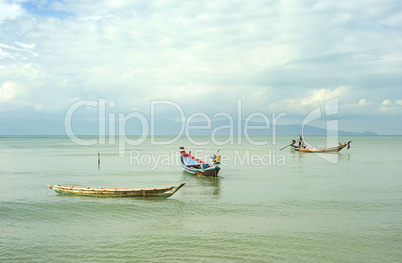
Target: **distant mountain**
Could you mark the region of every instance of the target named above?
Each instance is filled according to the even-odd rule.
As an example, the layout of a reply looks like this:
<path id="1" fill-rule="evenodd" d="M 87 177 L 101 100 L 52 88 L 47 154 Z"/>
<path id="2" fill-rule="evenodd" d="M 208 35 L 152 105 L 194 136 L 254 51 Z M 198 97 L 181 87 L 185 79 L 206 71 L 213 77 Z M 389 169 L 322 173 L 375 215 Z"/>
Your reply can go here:
<path id="1" fill-rule="evenodd" d="M 277 135 L 294 135 L 300 133 L 302 129 L 300 125 L 292 124 L 294 125 L 278 125 L 277 128 Z M 307 126 L 304 126 L 303 134 L 308 135 L 320 135 L 324 136 L 328 135 L 332 135 L 336 133 L 336 131 L 328 131 L 328 134 L 326 129 L 305 125 Z M 378 135 L 377 133 L 371 132 L 365 132 L 361 133 L 359 132 L 347 131 L 339 130 L 337 135 L 342 135 L 342 136 L 346 135 L 350 136 L 351 135 Z"/>
<path id="2" fill-rule="evenodd" d="M 211 122 L 209 127 L 207 122 L 201 122 L 191 123 L 189 127 L 187 127 L 187 132 L 191 135 L 211 135 L 211 133 L 215 131 L 215 135 L 230 135 L 231 132 L 234 135 L 245 135 L 245 121 L 234 120 L 233 123 L 226 121 L 215 121 Z M 302 129 L 301 125 L 294 124 L 288 125 L 278 125 L 275 127 L 271 123 L 270 125 L 254 122 L 247 122 L 247 135 L 272 135 L 274 131 L 278 135 L 288 135 L 293 136 L 302 133 Z M 156 120 L 154 124 L 154 135 L 177 135 L 184 127 L 184 135 L 186 131 L 185 124 L 170 120 Z M 305 125 L 303 131 L 303 135 L 321 135 L 323 136 L 336 134 L 336 131 L 327 131 L 326 129 Z M 339 130 L 337 135 L 378 135 L 377 133 L 371 132 L 366 132 L 362 133 L 350 131 Z"/>
<path id="3" fill-rule="evenodd" d="M 141 122 L 135 119 L 124 122 L 125 134 L 130 135 L 140 135 L 148 129 L 148 134 L 176 136 L 182 132 L 182 135 L 190 134 L 191 135 L 245 135 L 245 127 L 247 123 L 247 135 L 259 135 L 263 136 L 276 134 L 277 135 L 284 135 L 295 136 L 299 133 L 303 133 L 301 125 L 294 124 L 288 125 L 278 125 L 275 127 L 271 124 L 266 124 L 255 122 L 249 122 L 234 120 L 231 124 L 230 120 L 214 121 L 209 124 L 206 122 L 192 122 L 187 128 L 184 123 L 166 119 L 159 119 L 152 122 L 148 120 L 148 127 L 142 127 Z M 64 123 L 58 119 L 49 120 L 39 119 L 31 119 L 16 124 L 12 122 L 12 119 L 3 119 L 0 128 L 0 135 L 65 135 Z M 104 131 L 99 132 L 99 127 L 98 120 L 74 120 L 72 124 L 72 131 L 77 135 L 104 135 Z M 312 126 L 304 126 L 303 135 L 318 135 L 322 136 L 336 134 L 336 131 L 327 131 L 324 129 Z M 377 133 L 371 132 L 358 133 L 360 132 L 338 130 L 338 135 L 378 135 Z M 118 135 L 119 124 L 115 123 L 115 130 L 111 133 Z M 109 123 L 104 123 L 105 130 L 109 129 Z M 105 134 L 110 134 L 107 130 Z"/>

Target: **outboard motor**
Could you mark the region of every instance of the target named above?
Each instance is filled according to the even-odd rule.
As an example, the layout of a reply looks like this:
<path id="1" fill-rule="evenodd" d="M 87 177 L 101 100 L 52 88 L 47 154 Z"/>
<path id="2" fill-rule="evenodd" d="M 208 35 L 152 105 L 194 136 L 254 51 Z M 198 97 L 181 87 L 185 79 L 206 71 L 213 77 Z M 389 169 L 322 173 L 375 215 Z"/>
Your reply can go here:
<path id="1" fill-rule="evenodd" d="M 215 165 L 220 164 L 221 159 L 221 155 L 217 154 L 212 157 L 213 163 Z"/>

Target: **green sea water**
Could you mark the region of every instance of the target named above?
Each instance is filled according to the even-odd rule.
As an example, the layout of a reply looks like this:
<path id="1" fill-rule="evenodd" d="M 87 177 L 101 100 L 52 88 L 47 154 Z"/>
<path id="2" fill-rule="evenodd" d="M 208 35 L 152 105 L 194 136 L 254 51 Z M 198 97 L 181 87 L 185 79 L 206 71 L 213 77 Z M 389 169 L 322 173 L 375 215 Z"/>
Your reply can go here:
<path id="1" fill-rule="evenodd" d="M 268 145 L 256 145 L 245 138 L 234 138 L 233 144 L 215 145 L 211 141 L 205 145 L 195 145 L 184 138 L 165 145 L 156 145 L 148 139 L 139 145 L 124 144 L 124 151 L 119 153 L 119 138 L 87 146 L 74 143 L 68 137 L 2 136 L 0 140 L 0 262 L 402 262 L 402 136 L 355 136 L 338 138 L 341 143 L 351 140 L 351 150 L 344 149 L 338 154 L 331 154 L 331 162 L 315 154 L 292 152 L 288 147 L 280 151 L 292 138 L 278 136 L 274 142 L 271 137 Z M 187 184 L 169 199 L 75 197 L 58 195 L 44 184 L 111 187 L 164 187 L 176 185 L 183 182 Z M 182 172 L 178 160 L 180 145 L 201 159 L 207 159 L 219 149 L 222 156 L 220 178 L 199 177 Z M 304 138 L 315 145 L 320 145 L 323 137 Z M 169 137 L 158 137 L 158 142 L 169 141 Z M 207 137 L 197 137 L 195 141 L 207 141 Z M 99 152 L 101 157 L 100 168 L 97 162 Z M 85 136 L 85 140 L 99 138 Z M 254 141 L 265 141 L 260 136 Z"/>

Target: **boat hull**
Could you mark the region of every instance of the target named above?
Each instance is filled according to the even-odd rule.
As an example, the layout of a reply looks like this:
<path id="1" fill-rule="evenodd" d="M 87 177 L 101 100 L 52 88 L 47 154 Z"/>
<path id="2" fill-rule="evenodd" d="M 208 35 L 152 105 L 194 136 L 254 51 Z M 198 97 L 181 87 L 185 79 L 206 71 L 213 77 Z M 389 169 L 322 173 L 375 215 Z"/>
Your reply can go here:
<path id="1" fill-rule="evenodd" d="M 94 196 L 117 197 L 160 197 L 165 198 L 169 197 L 179 190 L 182 186 L 186 185 L 183 182 L 181 185 L 163 188 L 110 188 L 88 187 L 69 186 L 61 185 L 47 185 L 50 189 L 54 190 L 57 194 L 79 195 L 84 196 Z"/>
<path id="2" fill-rule="evenodd" d="M 293 150 L 301 152 L 310 153 L 336 153 L 338 152 L 350 144 L 351 141 L 347 142 L 349 143 L 341 144 L 337 146 L 326 148 L 300 148 L 292 144 L 290 146 Z"/>
<path id="3" fill-rule="evenodd" d="M 194 174 L 199 176 L 218 177 L 218 174 L 220 170 L 220 167 L 216 165 L 210 165 L 199 159 L 191 155 L 190 152 L 188 154 L 184 149 L 184 147 L 180 147 L 180 152 L 181 154 L 180 159 L 180 163 L 183 170 L 191 174 Z"/>
<path id="4" fill-rule="evenodd" d="M 200 169 L 194 168 L 187 166 L 181 162 L 181 166 L 183 170 L 191 174 L 196 174 L 194 175 L 202 176 L 217 177 L 220 170 L 220 167 L 216 166 L 206 169 Z"/>

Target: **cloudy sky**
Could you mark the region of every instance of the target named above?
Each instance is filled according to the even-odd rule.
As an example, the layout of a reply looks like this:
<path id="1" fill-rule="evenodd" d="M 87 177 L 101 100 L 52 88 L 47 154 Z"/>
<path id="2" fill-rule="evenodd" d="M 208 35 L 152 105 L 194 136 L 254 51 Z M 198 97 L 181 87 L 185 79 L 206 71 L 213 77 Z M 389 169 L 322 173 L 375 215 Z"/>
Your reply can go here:
<path id="1" fill-rule="evenodd" d="M 300 124 L 312 110 L 321 107 L 325 116 L 325 103 L 337 98 L 339 102 L 337 118 L 341 130 L 362 132 L 370 131 L 382 134 L 402 134 L 402 6 L 398 0 L 365 0 L 343 1 L 324 0 L 240 1 L 174 1 L 122 0 L 106 1 L 0 0 L 0 134 L 14 133 L 53 134 L 63 132 L 65 115 L 70 107 L 81 101 L 114 101 L 106 112 L 125 113 L 138 112 L 149 118 L 151 101 L 167 100 L 179 106 L 187 117 L 194 113 L 204 113 L 213 120 L 214 114 L 223 112 L 237 118 L 239 98 L 243 120 L 251 113 L 265 113 L 270 119 L 273 114 L 287 113 L 278 124 Z M 99 115 L 96 107 L 79 107 L 73 117 L 79 119 L 97 119 Z M 179 116 L 176 108 L 161 104 L 156 117 L 176 120 Z"/>

